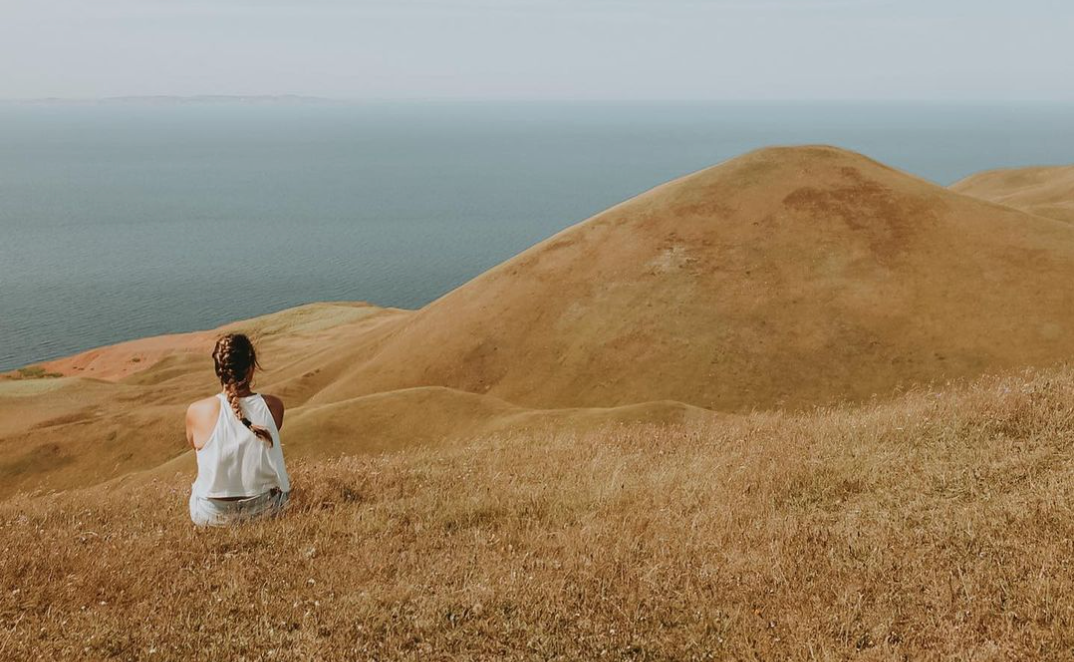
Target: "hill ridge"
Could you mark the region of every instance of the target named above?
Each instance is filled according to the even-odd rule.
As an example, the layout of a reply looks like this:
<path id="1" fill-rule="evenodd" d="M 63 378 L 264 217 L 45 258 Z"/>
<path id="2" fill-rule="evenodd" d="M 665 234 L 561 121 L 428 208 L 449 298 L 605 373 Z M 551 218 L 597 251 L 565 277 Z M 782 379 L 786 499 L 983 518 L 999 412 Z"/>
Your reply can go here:
<path id="1" fill-rule="evenodd" d="M 973 174 L 953 184 L 951 190 L 1046 218 L 1067 223 L 1074 223 L 1074 165 L 1060 166 L 1042 166 L 993 169 Z"/>

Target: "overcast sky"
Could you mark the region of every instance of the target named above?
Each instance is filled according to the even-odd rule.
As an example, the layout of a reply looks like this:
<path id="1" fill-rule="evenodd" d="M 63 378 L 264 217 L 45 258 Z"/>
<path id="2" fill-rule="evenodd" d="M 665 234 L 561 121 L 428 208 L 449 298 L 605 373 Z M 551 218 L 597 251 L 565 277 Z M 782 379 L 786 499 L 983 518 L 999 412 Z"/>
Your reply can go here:
<path id="1" fill-rule="evenodd" d="M 512 99 L 814 99 L 1074 100 L 1074 0 L 293 0 L 0 0 L 0 98 L 221 94 L 297 94 L 359 99 L 497 98 Z"/>

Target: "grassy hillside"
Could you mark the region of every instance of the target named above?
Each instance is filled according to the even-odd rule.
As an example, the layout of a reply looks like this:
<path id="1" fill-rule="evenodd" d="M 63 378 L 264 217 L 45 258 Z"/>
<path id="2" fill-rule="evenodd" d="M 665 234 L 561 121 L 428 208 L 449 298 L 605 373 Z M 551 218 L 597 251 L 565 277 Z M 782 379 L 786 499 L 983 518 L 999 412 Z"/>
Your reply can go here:
<path id="1" fill-rule="evenodd" d="M 122 490 L 93 489 L 35 498 L 21 496 L 0 504 L 0 659 L 414 659 L 630 659 L 964 660 L 1068 659 L 1074 648 L 1074 370 L 1061 369 L 931 391 L 915 390 L 886 403 L 801 413 L 762 413 L 682 426 L 617 426 L 592 432 L 514 432 L 378 455 L 298 464 L 294 509 L 280 520 L 229 530 L 194 531 L 184 512 L 190 475 L 160 476 Z"/>
<path id="2" fill-rule="evenodd" d="M 1074 223 L 1074 166 L 1051 166 L 993 170 L 972 175 L 951 186 L 952 190 L 968 195 L 1018 209 L 1047 218 Z"/>
<path id="3" fill-rule="evenodd" d="M 371 351 L 344 352 L 347 367 L 312 399 L 321 402 L 413 386 L 441 385 L 535 407 L 609 406 L 653 400 L 674 400 L 721 411 L 808 406 L 847 399 L 861 401 L 904 385 L 1053 362 L 1074 354 L 1074 288 L 1041 285 L 1074 282 L 1074 227 L 966 197 L 851 152 L 828 146 L 761 149 L 655 188 L 560 233 L 491 270 L 403 320 Z"/>

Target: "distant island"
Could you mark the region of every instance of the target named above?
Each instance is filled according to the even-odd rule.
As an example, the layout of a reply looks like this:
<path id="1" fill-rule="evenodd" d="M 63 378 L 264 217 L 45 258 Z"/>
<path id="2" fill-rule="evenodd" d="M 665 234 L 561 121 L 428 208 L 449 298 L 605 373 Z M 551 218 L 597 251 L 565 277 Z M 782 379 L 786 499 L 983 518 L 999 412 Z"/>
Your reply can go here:
<path id="1" fill-rule="evenodd" d="M 242 104 L 275 105 L 335 104 L 344 103 L 345 100 L 289 94 L 280 95 L 198 95 L 186 96 L 164 95 L 122 96 L 95 98 L 66 98 L 52 97 L 2 100 L 0 103 L 13 104 L 86 105 L 109 105 L 120 104 L 143 105 L 182 105 L 205 104 Z"/>

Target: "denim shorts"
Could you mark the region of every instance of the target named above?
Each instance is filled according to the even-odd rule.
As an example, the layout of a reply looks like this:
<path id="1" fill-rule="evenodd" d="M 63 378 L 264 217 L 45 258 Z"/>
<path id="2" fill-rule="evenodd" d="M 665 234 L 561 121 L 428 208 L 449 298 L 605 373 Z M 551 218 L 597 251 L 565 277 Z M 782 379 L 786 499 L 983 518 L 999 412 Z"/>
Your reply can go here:
<path id="1" fill-rule="evenodd" d="M 259 495 L 235 500 L 224 500 L 191 495 L 189 502 L 191 520 L 198 526 L 211 526 L 220 527 L 277 515 L 283 510 L 288 500 L 289 493 L 273 488 Z"/>

